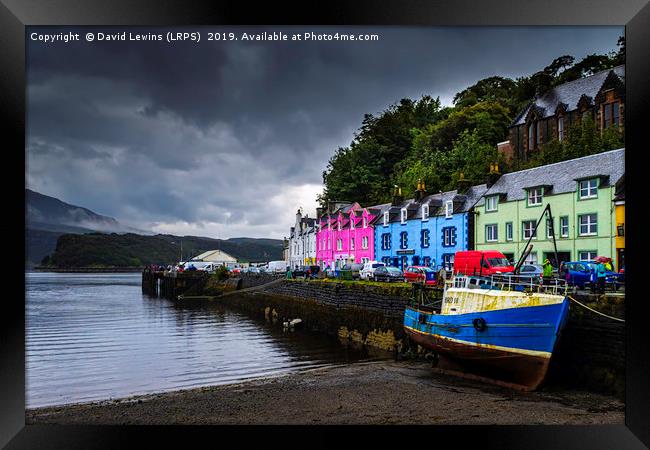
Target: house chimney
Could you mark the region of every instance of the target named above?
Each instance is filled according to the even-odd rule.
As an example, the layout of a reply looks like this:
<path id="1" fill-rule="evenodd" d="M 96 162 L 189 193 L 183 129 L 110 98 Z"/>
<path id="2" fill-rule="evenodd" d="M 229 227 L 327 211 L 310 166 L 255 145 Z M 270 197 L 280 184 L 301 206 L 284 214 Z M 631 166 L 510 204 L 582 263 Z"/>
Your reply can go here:
<path id="1" fill-rule="evenodd" d="M 316 219 L 320 219 L 323 214 L 323 210 L 325 210 L 321 207 L 317 207 L 316 210 Z"/>
<path id="2" fill-rule="evenodd" d="M 401 187 L 396 186 L 395 184 L 393 194 L 392 205 L 395 206 L 399 205 L 404 202 L 402 201 L 404 200 L 402 194 Z"/>
<path id="3" fill-rule="evenodd" d="M 466 179 L 464 176 L 464 172 L 460 171 L 462 172 L 459 172 L 459 177 L 457 187 L 457 191 L 460 195 L 461 194 L 467 190 L 471 183 L 470 180 Z"/>
<path id="4" fill-rule="evenodd" d="M 499 179 L 501 175 L 499 171 L 498 163 L 491 163 L 490 165 L 490 169 L 486 179 L 486 184 L 488 188 L 495 184 L 498 179 Z"/>
<path id="5" fill-rule="evenodd" d="M 420 179 L 418 181 L 417 188 L 415 192 L 415 200 L 416 202 L 420 202 L 425 196 L 426 195 L 425 190 L 425 186 L 424 182 Z"/>

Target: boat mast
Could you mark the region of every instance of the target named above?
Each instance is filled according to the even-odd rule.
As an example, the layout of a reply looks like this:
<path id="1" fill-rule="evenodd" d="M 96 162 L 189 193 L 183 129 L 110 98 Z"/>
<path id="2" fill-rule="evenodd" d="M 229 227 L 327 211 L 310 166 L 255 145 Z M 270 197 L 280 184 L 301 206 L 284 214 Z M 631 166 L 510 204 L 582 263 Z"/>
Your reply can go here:
<path id="1" fill-rule="evenodd" d="M 550 222 L 550 230 L 552 235 L 554 248 L 554 252 L 556 265 L 559 271 L 559 261 L 557 251 L 557 245 L 555 237 L 553 221 L 550 204 L 547 204 L 536 224 L 531 235 L 528 239 L 524 248 L 524 251 L 520 257 L 515 267 L 514 272 L 517 275 L 521 266 L 524 260 L 533 248 L 529 248 L 530 242 L 536 234 L 537 229 L 545 214 L 548 214 L 548 219 Z"/>

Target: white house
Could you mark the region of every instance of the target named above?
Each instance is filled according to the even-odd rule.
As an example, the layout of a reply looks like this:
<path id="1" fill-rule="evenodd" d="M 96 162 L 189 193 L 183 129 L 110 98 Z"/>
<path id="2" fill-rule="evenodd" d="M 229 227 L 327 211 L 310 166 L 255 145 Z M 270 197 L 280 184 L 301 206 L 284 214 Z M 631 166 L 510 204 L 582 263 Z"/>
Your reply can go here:
<path id="1" fill-rule="evenodd" d="M 288 267 L 295 268 L 296 266 L 311 265 L 316 265 L 316 219 L 303 217 L 300 208 L 296 215 L 296 220 L 295 224 L 290 231 L 288 246 Z"/>
<path id="2" fill-rule="evenodd" d="M 192 258 L 191 261 L 213 262 L 217 265 L 224 265 L 228 267 L 232 267 L 237 265 L 237 260 L 230 255 L 220 250 L 210 250 Z"/>

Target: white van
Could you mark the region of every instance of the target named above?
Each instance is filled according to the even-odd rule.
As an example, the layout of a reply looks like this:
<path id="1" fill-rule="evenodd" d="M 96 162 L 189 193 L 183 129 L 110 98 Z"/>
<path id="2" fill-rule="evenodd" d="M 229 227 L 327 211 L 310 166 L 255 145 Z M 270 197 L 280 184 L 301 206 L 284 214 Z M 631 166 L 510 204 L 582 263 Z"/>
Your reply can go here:
<path id="1" fill-rule="evenodd" d="M 286 272 L 287 268 L 288 265 L 286 261 L 270 261 L 268 264 L 268 272 L 277 273 L 282 273 Z"/>
<path id="2" fill-rule="evenodd" d="M 360 279 L 369 280 L 373 277 L 375 269 L 379 267 L 385 267 L 385 264 L 382 262 L 374 261 L 371 261 L 364 263 L 363 268 L 360 270 L 359 275 Z"/>

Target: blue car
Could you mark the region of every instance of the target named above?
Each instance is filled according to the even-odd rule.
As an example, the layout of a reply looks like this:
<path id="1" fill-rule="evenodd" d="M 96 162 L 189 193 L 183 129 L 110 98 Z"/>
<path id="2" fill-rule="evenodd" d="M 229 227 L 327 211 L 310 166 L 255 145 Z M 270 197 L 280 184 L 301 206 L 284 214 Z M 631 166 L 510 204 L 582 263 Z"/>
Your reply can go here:
<path id="1" fill-rule="evenodd" d="M 586 286 L 590 286 L 592 270 L 588 262 L 580 261 L 575 262 L 566 262 L 562 263 L 560 271 L 561 276 L 567 280 L 568 284 L 578 287 L 580 289 L 585 289 Z M 568 272 L 568 278 L 567 275 L 567 270 Z"/>
<path id="2" fill-rule="evenodd" d="M 575 262 L 563 262 L 561 269 L 561 276 L 567 280 L 569 284 L 577 287 L 580 289 L 584 289 L 592 286 L 592 274 L 595 274 L 597 263 L 586 261 L 577 261 Z M 619 274 L 608 270 L 606 273 L 606 284 L 613 287 L 616 291 L 621 284 L 621 280 L 619 278 Z M 566 271 L 568 270 L 569 274 L 567 279 Z"/>
<path id="3" fill-rule="evenodd" d="M 611 286 L 614 290 L 618 290 L 618 289 L 624 282 L 624 275 L 615 272 L 610 270 L 606 270 L 606 286 Z M 589 262 L 588 264 L 591 269 L 595 272 L 597 267 L 597 263 L 593 262 Z"/>

